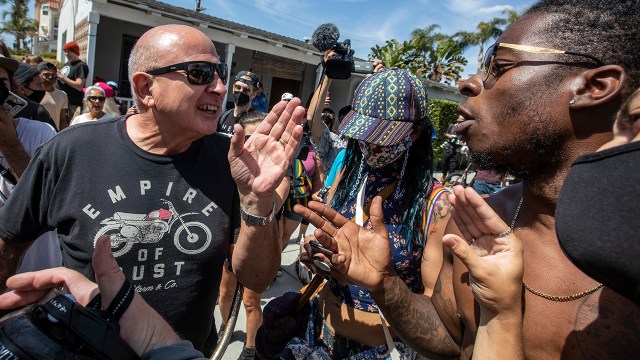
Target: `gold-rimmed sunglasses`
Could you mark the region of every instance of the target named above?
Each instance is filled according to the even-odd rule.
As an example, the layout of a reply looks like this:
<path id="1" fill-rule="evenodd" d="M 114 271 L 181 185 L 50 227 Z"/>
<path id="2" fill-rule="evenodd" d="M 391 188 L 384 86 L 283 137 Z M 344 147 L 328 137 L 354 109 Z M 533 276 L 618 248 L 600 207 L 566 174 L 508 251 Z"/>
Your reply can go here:
<path id="1" fill-rule="evenodd" d="M 483 81 L 487 80 L 491 74 L 494 63 L 495 54 L 499 48 L 508 48 L 528 53 L 543 54 L 562 54 L 578 56 L 587 58 L 595 62 L 599 66 L 605 65 L 605 63 L 596 57 L 592 55 L 585 53 L 572 51 L 538 47 L 526 45 L 503 43 L 496 42 L 496 43 L 489 47 L 485 53 L 483 61 L 481 65 L 481 69 L 483 77 Z"/>

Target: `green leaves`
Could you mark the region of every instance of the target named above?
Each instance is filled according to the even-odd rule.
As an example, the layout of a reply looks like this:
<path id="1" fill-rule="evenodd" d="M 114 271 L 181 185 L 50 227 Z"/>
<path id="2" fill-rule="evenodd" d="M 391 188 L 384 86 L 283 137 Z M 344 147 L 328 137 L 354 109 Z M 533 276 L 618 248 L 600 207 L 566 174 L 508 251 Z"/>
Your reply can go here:
<path id="1" fill-rule="evenodd" d="M 2 14 L 3 22 L 0 31 L 2 33 L 9 33 L 15 36 L 15 46 L 16 50 L 20 50 L 21 45 L 26 45 L 26 38 L 29 37 L 35 36 L 38 30 L 38 25 L 36 21 L 27 17 L 28 15 L 28 0 L 0 0 L 0 4 L 5 5 L 9 4 L 10 10 L 5 10 Z"/>
<path id="2" fill-rule="evenodd" d="M 460 79 L 468 60 L 461 54 L 471 46 L 479 46 L 478 67 L 480 66 L 486 43 L 500 36 L 506 26 L 518 20 L 523 15 L 512 9 L 502 11 L 504 17 L 480 22 L 474 31 L 459 31 L 450 36 L 436 31 L 441 27 L 435 23 L 425 27 L 416 29 L 411 32 L 411 40 L 400 43 L 397 39 L 387 40 L 384 46 L 377 45 L 371 48 L 371 52 L 368 56 L 369 60 L 379 59 L 388 67 L 396 67 L 409 70 L 420 76 L 438 82 L 442 81 L 455 83 Z"/>
<path id="3" fill-rule="evenodd" d="M 380 59 L 388 67 L 396 67 L 409 70 L 420 76 L 439 82 L 443 80 L 457 81 L 460 77 L 467 60 L 461 54 L 464 48 L 452 37 L 444 34 L 435 32 L 439 27 L 438 25 L 430 25 L 422 29 L 416 29 L 412 32 L 410 40 L 400 43 L 397 39 L 387 40 L 385 46 L 377 45 L 371 49 L 369 60 Z"/>
<path id="4" fill-rule="evenodd" d="M 444 143 L 446 131 L 449 125 L 455 123 L 458 117 L 458 108 L 459 104 L 453 101 L 437 99 L 429 99 L 428 112 L 429 116 L 436 131 L 436 138 L 433 142 L 434 158 L 434 164 L 440 164 L 443 154 L 443 149 L 440 145 Z"/>

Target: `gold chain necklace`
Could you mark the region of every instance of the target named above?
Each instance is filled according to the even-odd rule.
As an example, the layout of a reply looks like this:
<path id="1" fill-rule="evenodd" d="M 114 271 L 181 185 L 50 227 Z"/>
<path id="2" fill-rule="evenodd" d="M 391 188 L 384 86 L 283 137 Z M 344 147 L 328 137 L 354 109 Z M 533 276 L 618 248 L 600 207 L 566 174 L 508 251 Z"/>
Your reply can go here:
<path id="1" fill-rule="evenodd" d="M 546 294 L 536 290 L 532 288 L 523 281 L 523 285 L 526 290 L 535 295 L 552 301 L 559 302 L 566 302 L 576 300 L 591 294 L 604 286 L 601 283 L 594 287 L 585 291 L 580 292 L 575 294 L 563 296 L 558 296 Z M 513 219 L 510 225 L 511 232 L 513 232 L 523 201 L 523 198 L 520 200 Z"/>

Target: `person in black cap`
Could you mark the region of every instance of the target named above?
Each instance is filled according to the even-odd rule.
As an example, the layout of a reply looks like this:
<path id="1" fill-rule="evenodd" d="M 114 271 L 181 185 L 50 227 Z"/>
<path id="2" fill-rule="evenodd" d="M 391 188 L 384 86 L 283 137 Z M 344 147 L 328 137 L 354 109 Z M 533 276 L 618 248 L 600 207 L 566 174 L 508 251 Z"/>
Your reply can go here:
<path id="1" fill-rule="evenodd" d="M 260 80 L 257 74 L 249 71 L 240 71 L 235 77 L 235 81 L 233 85 L 233 92 L 234 106 L 232 109 L 228 109 L 225 113 L 221 115 L 218 125 L 217 132 L 232 135 L 234 124 L 238 123 L 239 118 L 244 114 L 250 112 L 255 111 L 252 105 L 252 100 L 258 93 Z"/>
<path id="2" fill-rule="evenodd" d="M 18 95 L 27 101 L 28 105 L 15 116 L 41 121 L 49 124 L 56 129 L 57 128 L 48 111 L 39 103 L 46 93 L 44 87 L 43 81 L 40 76 L 40 70 L 33 66 L 26 63 L 20 63 L 13 77 L 14 83 L 14 89 L 17 95 Z"/>
<path id="3" fill-rule="evenodd" d="M 46 123 L 18 116 L 10 119 L 9 114 L 0 108 L 0 207 L 3 206 L 21 178 L 32 156 L 40 146 L 50 140 L 56 133 L 55 129 Z M 42 234 L 27 251 L 21 261 L 18 272 L 31 271 L 58 266 L 62 263 L 60 250 L 55 231 L 49 231 Z M 4 103 L 9 93 L 13 71 L 18 70 L 19 62 L 14 59 L 0 56 L 0 78 L 5 81 L 0 82 L 0 103 Z M 32 66 L 22 63 L 28 67 Z"/>

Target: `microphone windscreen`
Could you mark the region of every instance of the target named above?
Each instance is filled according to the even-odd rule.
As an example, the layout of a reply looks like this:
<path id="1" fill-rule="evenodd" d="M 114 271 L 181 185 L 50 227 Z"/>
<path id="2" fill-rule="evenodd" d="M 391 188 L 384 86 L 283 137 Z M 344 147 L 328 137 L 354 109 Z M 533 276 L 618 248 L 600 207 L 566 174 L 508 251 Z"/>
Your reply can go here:
<path id="1" fill-rule="evenodd" d="M 330 23 L 326 23 L 319 26 L 313 33 L 311 41 L 312 45 L 320 51 L 323 52 L 332 48 L 336 45 L 337 42 L 340 35 L 338 28 L 334 24 Z"/>

